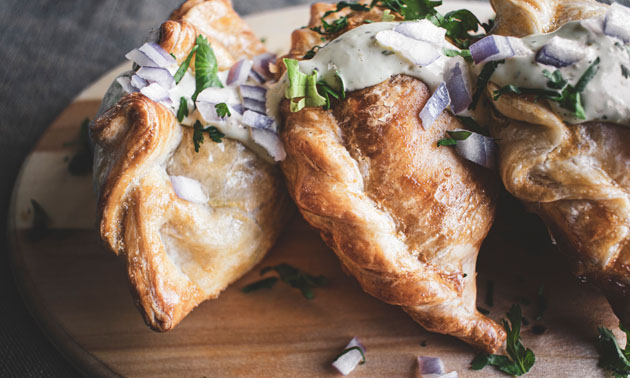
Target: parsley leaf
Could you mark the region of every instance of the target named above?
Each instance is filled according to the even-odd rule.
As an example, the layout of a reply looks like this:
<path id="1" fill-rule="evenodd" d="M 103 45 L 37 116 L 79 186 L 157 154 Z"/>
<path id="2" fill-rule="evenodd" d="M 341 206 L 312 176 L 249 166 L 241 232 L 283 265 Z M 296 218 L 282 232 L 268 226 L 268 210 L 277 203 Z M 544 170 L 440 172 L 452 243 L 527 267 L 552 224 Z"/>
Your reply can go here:
<path id="1" fill-rule="evenodd" d="M 526 349 L 522 344 L 520 340 L 520 330 L 522 319 L 522 314 L 520 306 L 515 304 L 511 308 L 507 315 L 509 320 L 503 320 L 503 325 L 507 333 L 506 348 L 509 356 L 497 355 L 492 355 L 485 353 L 478 354 L 471 364 L 471 368 L 475 370 L 480 370 L 489 365 L 495 366 L 500 370 L 510 375 L 519 376 L 528 372 L 535 363 L 535 355 L 531 349 Z"/>
<path id="2" fill-rule="evenodd" d="M 317 81 L 318 74 L 315 70 L 311 75 L 307 75 L 301 72 L 297 60 L 284 58 L 284 62 L 287 69 L 287 76 L 289 80 L 289 85 L 285 92 L 285 98 L 291 99 L 291 112 L 295 112 L 299 111 L 305 107 L 316 107 L 323 106 L 328 110 L 330 107 L 330 97 L 338 98 L 345 98 L 345 92 L 343 82 L 338 72 L 336 74 L 340 81 L 342 90 L 340 92 L 336 91 L 323 81 Z"/>
<path id="3" fill-rule="evenodd" d="M 197 49 L 195 59 L 195 77 L 196 85 L 195 92 L 192 97 L 193 101 L 196 101 L 198 94 L 208 87 L 218 87 L 222 88 L 223 86 L 218 77 L 218 66 L 214 52 L 207 40 L 204 36 L 199 35 L 196 40 Z"/>
<path id="4" fill-rule="evenodd" d="M 480 73 L 477 79 L 476 90 L 473 96 L 471 104 L 468 109 L 474 110 L 481 96 L 497 67 L 501 64 L 505 62 L 503 59 L 499 61 L 491 61 L 485 64 Z"/>
<path id="5" fill-rule="evenodd" d="M 475 36 L 470 35 L 469 32 L 476 32 L 481 23 L 473 13 L 465 9 L 448 12 L 444 17 L 442 22 L 438 26 L 443 27 L 447 31 L 446 35 L 451 38 L 453 42 L 457 47 L 467 49 L 470 45 Z"/>
<path id="6" fill-rule="evenodd" d="M 472 135 L 472 132 L 468 131 L 447 131 L 447 134 L 451 137 L 449 138 L 441 139 L 441 140 L 437 142 L 437 146 L 452 146 L 456 145 L 457 141 L 465 140 Z"/>
<path id="7" fill-rule="evenodd" d="M 630 69 L 629 69 L 624 65 L 622 64 L 620 65 L 623 77 L 627 79 L 630 78 Z"/>
<path id="8" fill-rule="evenodd" d="M 189 115 L 188 108 L 188 103 L 185 97 L 181 97 L 180 99 L 180 103 L 179 108 L 177 114 L 177 118 L 180 123 Z"/>
<path id="9" fill-rule="evenodd" d="M 338 33 L 344 29 L 348 26 L 348 20 L 346 15 L 342 17 L 337 19 L 329 23 L 322 18 L 321 21 L 323 26 L 314 27 L 310 29 L 322 35 L 329 35 L 327 36 L 333 35 Z"/>
<path id="10" fill-rule="evenodd" d="M 195 152 L 199 152 L 200 145 L 204 143 L 203 127 L 199 121 L 196 121 L 194 125 L 193 138 L 193 140 Z"/>
<path id="11" fill-rule="evenodd" d="M 625 348 L 621 349 L 612 331 L 604 327 L 598 327 L 599 335 L 597 343 L 597 348 L 600 355 L 598 366 L 612 371 L 615 377 L 622 378 L 620 377 L 627 378 L 630 373 L 630 330 L 626 329 L 621 323 L 619 327 L 626 335 L 627 339 Z"/>
<path id="12" fill-rule="evenodd" d="M 318 45 L 316 45 L 305 54 L 302 59 L 306 60 L 308 59 L 312 59 L 315 55 L 318 50 L 322 48 L 322 46 Z"/>
<path id="13" fill-rule="evenodd" d="M 217 128 L 213 126 L 209 126 L 206 130 L 209 134 L 210 137 L 213 142 L 218 143 L 222 143 L 222 138 L 226 136 Z"/>
<path id="14" fill-rule="evenodd" d="M 215 109 L 217 113 L 217 115 L 221 118 L 225 118 L 226 116 L 230 117 L 231 116 L 231 112 L 230 112 L 228 107 L 226 103 L 219 103 L 215 105 Z"/>
<path id="15" fill-rule="evenodd" d="M 473 61 L 472 56 L 469 50 L 465 49 L 460 51 L 451 49 L 447 49 L 445 47 L 442 51 L 445 56 L 450 57 L 460 56 L 464 58 L 466 62 L 471 62 Z"/>
<path id="16" fill-rule="evenodd" d="M 190 63 L 191 60 L 198 47 L 196 44 L 195 44 L 184 61 L 182 63 L 176 72 L 174 76 L 174 77 L 176 84 L 178 84 L 184 76 L 189 67 Z"/>
<path id="17" fill-rule="evenodd" d="M 323 276 L 314 276 L 301 271 L 298 269 L 286 263 L 281 263 L 281 264 L 266 267 L 261 270 L 260 274 L 263 275 L 270 271 L 274 271 L 278 274 L 278 278 L 292 287 L 300 290 L 305 298 L 312 299 L 314 296 L 312 289 L 326 286 L 329 281 Z M 247 286 L 248 287 L 255 284 L 260 285 L 266 285 L 258 281 Z M 270 285 L 271 279 L 265 284 Z"/>
<path id="18" fill-rule="evenodd" d="M 388 9 L 384 11 L 381 20 L 381 22 L 390 22 L 395 21 L 395 16 L 390 13 L 392 12 Z"/>
<path id="19" fill-rule="evenodd" d="M 353 2 L 352 3 L 344 1 L 339 1 L 341 2 L 338 2 L 335 10 L 326 11 L 322 17 L 323 18 L 324 18 L 330 15 L 338 12 L 346 8 L 349 8 L 354 11 L 369 11 L 370 7 L 367 6 L 359 3 Z"/>

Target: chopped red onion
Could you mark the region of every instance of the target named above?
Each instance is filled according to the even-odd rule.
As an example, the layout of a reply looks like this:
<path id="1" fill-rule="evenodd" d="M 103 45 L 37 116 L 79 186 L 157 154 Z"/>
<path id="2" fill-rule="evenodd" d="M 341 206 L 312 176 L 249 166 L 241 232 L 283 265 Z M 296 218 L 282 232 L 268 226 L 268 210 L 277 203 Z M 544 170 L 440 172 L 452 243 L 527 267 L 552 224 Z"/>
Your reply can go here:
<path id="1" fill-rule="evenodd" d="M 124 57 L 140 66 L 150 66 L 154 67 L 158 65 L 154 62 L 142 52 L 137 49 L 133 49 L 126 54 Z"/>
<path id="2" fill-rule="evenodd" d="M 438 27 L 428 20 L 423 19 L 419 21 L 404 22 L 397 25 L 393 30 L 406 36 L 413 39 L 428 42 L 438 47 L 442 47 L 445 41 L 446 29 Z"/>
<path id="3" fill-rule="evenodd" d="M 581 26 L 593 33 L 596 34 L 602 34 L 604 33 L 603 28 L 604 30 L 604 19 L 602 18 L 588 18 L 590 19 L 581 20 L 580 22 Z"/>
<path id="4" fill-rule="evenodd" d="M 140 92 L 147 97 L 156 102 L 165 102 L 170 101 L 169 94 L 168 90 L 164 88 L 157 83 L 153 83 L 141 89 L 140 88 Z"/>
<path id="5" fill-rule="evenodd" d="M 176 63 L 176 59 L 167 52 L 159 45 L 153 42 L 147 42 L 137 49 L 155 63 L 159 67 L 167 67 Z"/>
<path id="6" fill-rule="evenodd" d="M 253 139 L 255 143 L 264 148 L 272 158 L 276 161 L 283 161 L 286 157 L 286 153 L 282 144 L 277 134 L 272 131 L 256 128 L 251 128 L 250 130 Z"/>
<path id="7" fill-rule="evenodd" d="M 196 105 L 198 111 L 206 122 L 218 121 L 222 119 L 219 117 L 215 107 L 216 103 L 202 102 L 197 102 Z"/>
<path id="8" fill-rule="evenodd" d="M 146 80 L 135 74 L 131 77 L 131 85 L 138 89 L 146 86 L 150 84 L 146 81 Z"/>
<path id="9" fill-rule="evenodd" d="M 238 113 L 242 115 L 245 110 L 243 106 L 244 105 L 239 104 L 235 104 L 233 105 L 229 105 L 229 107 L 232 111 L 232 109 Z"/>
<path id="10" fill-rule="evenodd" d="M 445 81 L 449 96 L 451 100 L 451 109 L 455 115 L 467 110 L 472 102 L 471 87 L 470 79 L 467 66 L 462 57 L 457 57 L 460 59 L 452 59 L 450 62 L 445 74 Z"/>
<path id="11" fill-rule="evenodd" d="M 470 46 L 470 52 L 475 63 L 479 64 L 483 62 L 490 61 L 499 60 L 511 57 L 515 55 L 515 53 L 507 36 L 490 35 L 481 39 Z"/>
<path id="12" fill-rule="evenodd" d="M 266 95 L 267 91 L 264 87 L 258 86 L 245 85 L 241 85 L 240 88 L 241 96 L 244 98 L 248 98 L 263 102 L 266 101 Z"/>
<path id="13" fill-rule="evenodd" d="M 494 140 L 495 139 L 473 132 L 472 131 L 470 136 L 464 140 L 458 140 L 455 148 L 457 153 L 464 158 L 489 169 L 495 169 L 496 165 L 496 144 Z M 456 131 L 468 131 L 470 130 L 457 129 Z"/>
<path id="14" fill-rule="evenodd" d="M 236 63 L 232 66 L 227 76 L 226 85 L 231 86 L 238 86 L 246 82 L 253 64 L 252 60 L 246 59 L 241 59 Z"/>
<path id="15" fill-rule="evenodd" d="M 271 80 L 274 76 L 270 69 L 270 64 L 275 63 L 277 58 L 275 54 L 269 53 L 264 53 L 259 55 L 258 55 L 253 58 L 253 70 L 267 80 L 264 81 Z"/>
<path id="16" fill-rule="evenodd" d="M 170 180 L 172 184 L 174 190 L 177 196 L 182 199 L 186 201 L 199 204 L 203 204 L 208 202 L 209 200 L 208 196 L 206 195 L 200 182 L 194 179 L 183 176 L 170 176 Z"/>
<path id="17" fill-rule="evenodd" d="M 436 374 L 440 375 L 445 373 L 445 368 L 442 360 L 438 357 L 418 356 L 417 359 L 418 367 L 420 374 L 424 375 L 431 374 Z"/>
<path id="18" fill-rule="evenodd" d="M 152 67 L 148 67 L 142 66 L 136 73 L 140 78 L 144 79 L 150 83 L 157 83 L 164 88 L 168 89 L 173 88 L 176 84 L 174 79 L 170 72 L 166 68 Z"/>
<path id="19" fill-rule="evenodd" d="M 441 114 L 450 104 L 450 99 L 446 84 L 442 82 L 429 99 L 420 113 L 419 116 L 422 121 L 422 126 L 425 130 L 430 128 L 430 127 Z"/>
<path id="20" fill-rule="evenodd" d="M 244 98 L 243 101 L 243 105 L 244 109 L 254 111 L 254 112 L 266 114 L 266 103 L 264 102 L 248 98 Z"/>
<path id="21" fill-rule="evenodd" d="M 257 83 L 260 84 L 264 84 L 266 81 L 266 79 L 261 75 L 252 69 L 249 73 L 249 77 Z"/>
<path id="22" fill-rule="evenodd" d="M 247 126 L 254 128 L 261 129 L 265 129 L 269 130 L 273 128 L 275 122 L 274 119 L 258 112 L 250 110 L 245 110 L 241 122 Z"/>
<path id="23" fill-rule="evenodd" d="M 338 370 L 341 374 L 346 375 L 350 374 L 363 359 L 362 353 L 355 349 L 342 355 L 338 358 L 332 363 L 333 367 Z M 355 336 L 347 345 L 344 350 L 354 347 L 359 347 L 365 354 L 365 348 Z"/>
<path id="24" fill-rule="evenodd" d="M 441 55 L 438 50 L 428 43 L 410 38 L 402 34 L 392 30 L 385 30 L 377 33 L 375 37 L 377 41 L 381 46 L 395 51 L 403 55 L 403 56 L 414 64 L 421 66 L 427 66 L 439 59 Z"/>
<path id="25" fill-rule="evenodd" d="M 138 89 L 131 84 L 131 78 L 127 76 L 121 76 L 116 79 L 117 82 L 121 85 L 122 89 L 125 93 L 133 93 L 138 91 Z"/>
<path id="26" fill-rule="evenodd" d="M 550 65 L 559 68 L 568 66 L 573 64 L 585 57 L 585 48 L 579 42 L 555 36 L 546 44 L 540 49 L 536 55 L 536 61 L 541 64 Z"/>
<path id="27" fill-rule="evenodd" d="M 618 38 L 625 43 L 630 42 L 630 9 L 617 3 L 613 3 L 609 8 L 606 14 L 604 24 L 604 33 L 607 35 Z"/>
<path id="28" fill-rule="evenodd" d="M 214 104 L 222 103 L 223 102 L 229 104 L 233 102 L 233 94 L 232 89 L 228 88 L 209 87 L 205 89 L 197 95 L 196 101 L 201 102 L 206 102 Z"/>
<path id="29" fill-rule="evenodd" d="M 426 374 L 422 375 L 421 374 L 422 378 L 458 378 L 458 374 L 457 371 L 453 371 L 446 374 Z"/>

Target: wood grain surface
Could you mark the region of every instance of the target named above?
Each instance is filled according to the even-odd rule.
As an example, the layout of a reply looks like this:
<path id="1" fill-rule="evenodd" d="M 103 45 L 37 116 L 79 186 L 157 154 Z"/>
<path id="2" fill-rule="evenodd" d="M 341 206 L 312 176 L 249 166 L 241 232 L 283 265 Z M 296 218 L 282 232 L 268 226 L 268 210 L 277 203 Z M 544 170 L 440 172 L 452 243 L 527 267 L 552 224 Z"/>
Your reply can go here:
<path id="1" fill-rule="evenodd" d="M 123 267 L 117 258 L 103 248 L 92 223 L 70 228 L 54 221 L 49 235 L 38 241 L 30 241 L 23 225 L 33 217 L 18 196 L 27 190 L 24 183 L 44 190 L 71 179 L 69 172 L 43 178 L 25 176 L 30 164 L 41 164 L 38 154 L 55 153 L 70 157 L 77 147 L 67 142 L 74 140 L 82 119 L 94 117 L 99 102 L 83 96 L 67 108 L 45 133 L 23 168 L 21 177 L 17 181 L 9 217 L 9 233 L 13 271 L 23 296 L 32 313 L 56 346 L 87 376 L 168 377 L 321 377 L 337 375 L 330 366 L 331 361 L 355 335 L 367 346 L 367 362 L 352 373 L 353 377 L 416 377 L 416 357 L 422 355 L 442 357 L 448 371 L 457 370 L 460 377 L 500 377 L 504 375 L 490 367 L 476 373 L 468 368 L 476 352 L 456 338 L 426 332 L 397 307 L 384 304 L 364 293 L 354 279 L 345 275 L 332 251 L 325 246 L 317 233 L 296 215 L 277 244 L 259 266 L 224 292 L 218 299 L 205 302 L 195 310 L 173 331 L 162 334 L 152 332 L 144 324 L 132 301 Z M 481 250 L 478 267 L 478 305 L 489 310 L 492 318 L 501 320 L 512 303 L 520 303 L 530 324 L 522 332 L 523 343 L 534 350 L 537 361 L 529 377 L 604 377 L 610 375 L 597 367 L 597 353 L 594 347 L 598 325 L 616 328 L 617 322 L 603 296 L 589 286 L 580 284 L 568 271 L 563 257 L 556 252 L 541 221 L 526 213 L 518 203 L 503 192 L 496 223 Z M 244 294 L 241 287 L 258 279 L 260 268 L 283 262 L 288 263 L 312 274 L 323 274 L 330 280 L 327 288 L 315 289 L 315 299 L 307 300 L 296 290 L 280 283 L 273 289 Z M 542 284 L 549 305 L 539 322 L 534 320 L 538 312 L 537 293 Z M 494 287 L 493 304 L 488 303 L 487 288 L 489 283 Z M 542 336 L 532 332 L 534 324 L 546 327 Z M 86 213 L 95 211 L 88 205 L 84 205 Z"/>

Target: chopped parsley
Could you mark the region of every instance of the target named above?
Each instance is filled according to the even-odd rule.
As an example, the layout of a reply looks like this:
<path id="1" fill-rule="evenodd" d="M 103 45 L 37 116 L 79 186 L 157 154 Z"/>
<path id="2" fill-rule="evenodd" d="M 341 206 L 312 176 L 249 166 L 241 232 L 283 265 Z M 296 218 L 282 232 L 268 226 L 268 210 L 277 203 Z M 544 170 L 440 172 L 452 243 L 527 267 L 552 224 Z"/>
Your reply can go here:
<path id="1" fill-rule="evenodd" d="M 343 81 L 337 71 L 336 76 L 339 79 L 341 90 L 337 91 L 325 82 L 317 80 L 319 72 L 315 71 L 310 75 L 306 75 L 299 70 L 299 65 L 297 60 L 284 58 L 284 62 L 287 69 L 287 76 L 289 80 L 289 85 L 285 92 L 285 97 L 291 101 L 290 112 L 296 112 L 301 110 L 305 107 L 318 107 L 322 106 L 326 109 L 330 109 L 331 102 L 330 98 L 332 97 L 336 99 L 345 98 L 345 91 Z"/>
<path id="2" fill-rule="evenodd" d="M 196 83 L 195 92 L 192 97 L 193 101 L 195 101 L 199 93 L 209 87 L 218 87 L 222 88 L 223 86 L 218 76 L 218 66 L 214 52 L 207 40 L 204 36 L 198 34 L 196 41 L 197 50 L 195 57 L 195 81 Z"/>
<path id="3" fill-rule="evenodd" d="M 388 8 L 383 13 L 381 20 L 381 22 L 390 22 L 395 21 L 395 17 Z"/>
<path id="4" fill-rule="evenodd" d="M 517 87 L 513 85 L 508 85 L 498 90 L 494 91 L 494 101 L 504 94 L 509 93 L 531 95 L 557 102 L 560 107 L 569 111 L 575 117 L 584 120 L 586 116 L 581 97 L 581 93 L 585 90 L 587 85 L 595 76 L 599 69 L 600 58 L 598 57 L 587 69 L 580 78 L 575 86 L 571 85 L 562 76 L 558 69 L 552 74 L 547 71 L 543 71 L 543 75 L 550 80 L 546 85 L 554 90 Z"/>
<path id="5" fill-rule="evenodd" d="M 358 363 L 362 365 L 365 364 L 366 360 L 365 355 L 362 349 L 358 346 L 353 346 L 343 350 L 342 352 L 335 357 L 333 361 L 337 361 L 339 358 L 353 350 L 356 350 L 360 352 L 362 357 L 362 358 L 361 362 Z"/>
<path id="6" fill-rule="evenodd" d="M 442 51 L 445 56 L 450 57 L 460 56 L 464 58 L 466 62 L 472 62 L 472 56 L 469 50 L 468 49 L 458 50 L 448 49 L 444 48 Z"/>
<path id="7" fill-rule="evenodd" d="M 344 29 L 348 26 L 348 20 L 346 15 L 333 21 L 329 23 L 322 18 L 321 21 L 323 26 L 314 27 L 310 29 L 322 35 L 330 36 L 338 33 Z"/>
<path id="8" fill-rule="evenodd" d="M 184 76 L 188 69 L 190 64 L 190 62 L 194 54 L 198 48 L 199 47 L 195 44 L 184 61 L 182 63 L 176 72 L 174 76 L 175 82 L 178 84 Z"/>
<path id="9" fill-rule="evenodd" d="M 211 126 L 205 129 L 203 128 L 202 124 L 198 121 L 196 121 L 193 128 L 193 141 L 195 152 L 199 152 L 200 145 L 204 143 L 204 131 L 208 132 L 210 139 L 216 143 L 222 143 L 222 138 L 226 136 L 219 130 L 215 127 Z"/>
<path id="10" fill-rule="evenodd" d="M 219 103 L 215 105 L 215 109 L 217 113 L 217 115 L 221 118 L 230 117 L 231 115 L 231 111 L 230 113 L 229 108 L 226 103 Z"/>
<path id="11" fill-rule="evenodd" d="M 179 108 L 177 114 L 177 118 L 180 123 L 189 115 L 188 108 L 188 103 L 186 98 L 185 97 L 181 97 L 180 99 L 180 103 Z"/>
<path id="12" fill-rule="evenodd" d="M 620 329 L 625 333 L 627 338 L 625 348 L 621 349 L 614 335 L 611 330 L 604 327 L 598 327 L 599 335 L 597 343 L 597 348 L 600 355 L 598 366 L 613 372 L 614 377 L 619 378 L 626 378 L 630 373 L 630 330 L 626 329 L 622 324 L 619 324 Z"/>
<path id="13" fill-rule="evenodd" d="M 468 109 L 474 110 L 490 79 L 494 73 L 497 67 L 505 62 L 503 59 L 499 61 L 491 61 L 486 63 L 482 69 L 477 79 L 476 87 L 476 91 L 474 92 L 471 104 Z"/>
<path id="14" fill-rule="evenodd" d="M 620 66 L 623 77 L 627 79 L 630 78 L 630 69 L 628 69 L 625 65 L 621 64 Z"/>
<path id="15" fill-rule="evenodd" d="M 520 306 L 515 304 L 511 308 L 507 315 L 509 320 L 503 320 L 503 325 L 507 333 L 506 348 L 509 356 L 482 353 L 476 356 L 471 365 L 472 370 L 480 370 L 489 365 L 494 366 L 505 373 L 515 376 L 519 376 L 528 372 L 535 363 L 535 356 L 532 350 L 524 347 L 520 340 L 520 331 L 522 319 L 522 315 Z"/>
<path id="16" fill-rule="evenodd" d="M 472 132 L 468 131 L 446 131 L 450 138 L 445 138 L 440 140 L 437 142 L 437 146 L 453 146 L 457 144 L 457 141 L 466 140 L 471 134 L 472 136 Z"/>
<path id="17" fill-rule="evenodd" d="M 315 55 L 318 50 L 322 48 L 322 46 L 318 45 L 316 45 L 305 54 L 302 59 L 306 60 L 308 59 L 312 59 Z"/>
<path id="18" fill-rule="evenodd" d="M 300 290 L 305 298 L 312 299 L 314 296 L 312 289 L 327 286 L 328 280 L 323 276 L 314 276 L 306 273 L 286 263 L 281 263 L 281 264 L 266 267 L 261 270 L 260 275 L 264 275 L 268 272 L 273 271 L 277 273 L 278 277 L 268 277 L 245 286 L 242 290 L 243 292 L 247 293 L 265 288 L 270 288 L 274 286 L 278 279 L 292 287 Z"/>
<path id="19" fill-rule="evenodd" d="M 38 241 L 44 238 L 50 231 L 49 227 L 51 220 L 49 216 L 41 205 L 35 200 L 31 198 L 31 203 L 33 210 L 33 219 L 31 227 L 27 232 L 27 238 L 32 241 Z"/>
<path id="20" fill-rule="evenodd" d="M 79 146 L 77 151 L 70 160 L 68 166 L 68 170 L 71 175 L 79 176 L 87 174 L 92 171 L 93 161 L 93 157 L 89 133 L 89 125 L 90 121 L 87 117 L 81 124 L 78 138 Z"/>

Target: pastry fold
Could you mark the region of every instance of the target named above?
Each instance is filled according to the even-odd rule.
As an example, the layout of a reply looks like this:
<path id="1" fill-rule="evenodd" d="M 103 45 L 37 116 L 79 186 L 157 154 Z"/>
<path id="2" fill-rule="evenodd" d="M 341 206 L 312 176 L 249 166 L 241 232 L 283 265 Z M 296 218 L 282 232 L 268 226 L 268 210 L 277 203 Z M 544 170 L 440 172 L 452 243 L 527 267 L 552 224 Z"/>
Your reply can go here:
<path id="1" fill-rule="evenodd" d="M 214 297 L 258 263 L 276 240 L 290 213 L 290 206 L 279 169 L 267 163 L 239 142 L 226 138 L 220 143 L 214 143 L 206 136 L 197 154 L 193 148 L 192 128 L 181 126 L 170 110 L 139 93 L 133 93 L 125 96 L 113 107 L 94 120 L 90 130 L 95 146 L 95 182 L 98 193 L 98 225 L 101 237 L 105 245 L 125 261 L 132 293 L 147 324 L 156 331 L 169 331 L 201 302 Z M 174 54 L 179 64 L 187 56 L 199 34 L 206 36 L 214 50 L 220 70 L 228 69 L 237 59 L 253 56 L 265 51 L 262 44 L 233 10 L 228 0 L 186 1 L 161 28 L 159 44 L 168 52 Z M 198 181 L 209 198 L 207 203 L 199 204 L 186 201 L 176 195 L 169 176 L 184 176 Z"/>
<path id="2" fill-rule="evenodd" d="M 366 292 L 385 302 L 400 306 L 427 330 L 453 335 L 487 352 L 493 352 L 500 348 L 505 338 L 504 329 L 476 310 L 476 259 L 479 248 L 493 221 L 495 208 L 496 181 L 492 173 L 461 158 L 452 149 L 436 147 L 446 131 L 463 127 L 456 118 L 445 111 L 428 130 L 424 130 L 418 116 L 431 94 L 426 84 L 409 76 L 399 75 L 377 85 L 349 93 L 330 110 L 308 108 L 292 113 L 287 99 L 280 106 L 285 121 L 281 136 L 288 155 L 281 164 L 290 193 L 305 219 L 319 230 L 323 239 L 339 258 L 344 269 L 355 277 Z M 307 50 L 320 43 L 319 35 L 307 28 L 293 32 L 290 58 L 301 59 Z M 369 12 L 349 13 L 349 28 L 361 25 L 365 19 L 381 21 L 383 11 L 375 7 Z M 312 6 L 310 27 L 320 26 L 321 15 L 335 5 L 319 3 Z"/>
<path id="3" fill-rule="evenodd" d="M 575 125 L 566 123 L 554 113 L 545 101 L 537 101 L 531 97 L 507 94 L 492 102 L 491 134 L 498 140 L 500 173 L 505 186 L 510 193 L 521 200 L 544 220 L 560 250 L 567 255 L 576 275 L 583 281 L 591 281 L 603 289 L 616 314 L 624 324 L 630 324 L 630 199 L 630 132 L 628 125 L 597 122 L 587 122 Z M 497 12 L 497 33 L 518 36 L 550 32 L 567 22 L 602 15 L 608 7 L 593 1 L 530 0 L 526 1 L 493 0 L 492 4 Z M 491 83 L 488 88 L 489 98 L 498 87 Z"/>

